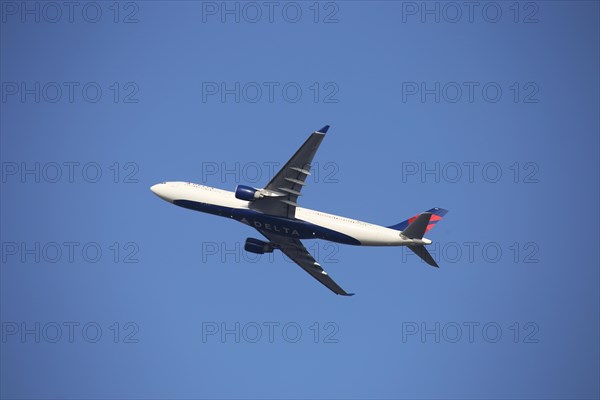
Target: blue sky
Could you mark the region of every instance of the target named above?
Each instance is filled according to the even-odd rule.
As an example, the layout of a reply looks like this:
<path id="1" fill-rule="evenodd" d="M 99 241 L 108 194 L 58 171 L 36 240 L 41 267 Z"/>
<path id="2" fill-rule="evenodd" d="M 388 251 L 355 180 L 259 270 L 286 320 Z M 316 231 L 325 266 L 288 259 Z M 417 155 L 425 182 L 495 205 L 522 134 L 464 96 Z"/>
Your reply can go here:
<path id="1" fill-rule="evenodd" d="M 10 398 L 598 398 L 599 355 L 599 7 L 597 2 L 477 2 L 472 9 L 459 3 L 373 1 L 248 3 L 183 1 L 83 2 L 71 7 L 55 3 L 1 1 L 0 76 L 1 237 L 0 302 L 1 319 L 0 396 Z M 313 177 L 300 199 L 302 206 L 389 226 L 436 205 L 451 211 L 429 234 L 441 269 L 432 269 L 401 248 L 366 248 L 307 241 L 306 245 L 343 289 L 357 293 L 352 299 L 335 296 L 279 254 L 257 258 L 242 252 L 244 239 L 261 235 L 238 223 L 170 206 L 148 190 L 157 182 L 183 180 L 233 190 L 237 184 L 265 185 L 273 168 L 284 163 L 311 132 L 328 123 L 332 126 L 317 155 Z"/>

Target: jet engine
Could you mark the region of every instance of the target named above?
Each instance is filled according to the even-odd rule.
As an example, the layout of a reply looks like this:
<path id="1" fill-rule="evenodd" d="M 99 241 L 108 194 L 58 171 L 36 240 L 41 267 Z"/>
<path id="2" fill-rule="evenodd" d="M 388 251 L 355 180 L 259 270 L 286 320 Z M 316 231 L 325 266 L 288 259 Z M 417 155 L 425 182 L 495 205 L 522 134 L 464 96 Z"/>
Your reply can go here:
<path id="1" fill-rule="evenodd" d="M 259 254 L 269 253 L 273 252 L 273 246 L 269 243 L 258 239 L 252 238 L 247 238 L 245 244 L 244 249 L 249 252 Z"/>
<path id="2" fill-rule="evenodd" d="M 247 201 L 251 201 L 259 198 L 263 196 L 262 195 L 261 192 L 257 189 L 248 186 L 242 185 L 238 185 L 236 188 L 235 193 L 235 197 L 238 199 Z"/>

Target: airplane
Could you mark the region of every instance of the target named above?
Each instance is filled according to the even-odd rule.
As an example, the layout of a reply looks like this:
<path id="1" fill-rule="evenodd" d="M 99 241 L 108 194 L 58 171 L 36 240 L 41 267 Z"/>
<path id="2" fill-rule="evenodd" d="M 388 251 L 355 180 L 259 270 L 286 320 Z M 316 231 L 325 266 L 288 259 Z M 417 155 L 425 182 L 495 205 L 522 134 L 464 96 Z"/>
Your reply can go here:
<path id="1" fill-rule="evenodd" d="M 189 182 L 164 182 L 151 186 L 151 191 L 164 200 L 181 207 L 232 219 L 253 227 L 265 237 L 267 241 L 247 237 L 244 248 L 247 252 L 258 254 L 270 253 L 279 250 L 326 287 L 338 295 L 353 296 L 339 286 L 310 254 L 301 241 L 305 239 L 321 239 L 343 244 L 365 246 L 406 246 L 429 265 L 439 267 L 425 247 L 433 242 L 423 236 L 449 211 L 438 207 L 433 208 L 394 225 L 386 227 L 310 209 L 299 207 L 297 203 L 306 179 L 310 174 L 312 160 L 330 126 L 326 125 L 317 131 L 313 132 L 289 160 L 273 177 L 263 189 L 238 184 L 234 192 Z"/>

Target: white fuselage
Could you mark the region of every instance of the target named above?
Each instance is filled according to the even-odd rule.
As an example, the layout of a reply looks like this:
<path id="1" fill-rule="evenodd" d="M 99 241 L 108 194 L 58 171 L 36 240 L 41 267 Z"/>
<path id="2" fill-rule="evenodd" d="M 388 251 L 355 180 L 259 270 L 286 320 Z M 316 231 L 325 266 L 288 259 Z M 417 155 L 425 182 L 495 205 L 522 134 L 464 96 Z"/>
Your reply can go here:
<path id="1" fill-rule="evenodd" d="M 300 207 L 296 207 L 294 219 L 275 217 L 252 210 L 249 201 L 237 199 L 234 192 L 187 182 L 166 182 L 152 186 L 151 190 L 164 200 L 184 207 L 235 219 L 253 227 L 286 236 L 298 237 L 300 239 L 321 238 L 342 243 L 370 246 L 400 246 L 414 244 L 431 244 L 429 239 L 410 239 L 403 236 L 401 231 L 357 220 Z"/>

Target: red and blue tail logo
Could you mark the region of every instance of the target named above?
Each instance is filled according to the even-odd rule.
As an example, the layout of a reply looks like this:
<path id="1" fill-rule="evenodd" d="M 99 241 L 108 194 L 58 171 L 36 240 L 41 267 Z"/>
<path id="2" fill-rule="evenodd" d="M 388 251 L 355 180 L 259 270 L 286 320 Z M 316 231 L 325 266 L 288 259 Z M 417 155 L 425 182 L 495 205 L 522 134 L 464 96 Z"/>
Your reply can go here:
<path id="1" fill-rule="evenodd" d="M 437 207 L 431 209 L 426 211 L 432 213 L 429 223 L 425 231 L 425 233 L 434 227 L 437 223 L 439 221 L 448 213 L 448 210 Z M 421 214 L 418 214 L 406 220 L 401 222 L 395 225 L 387 227 L 389 228 L 401 231 L 403 231 Z"/>

